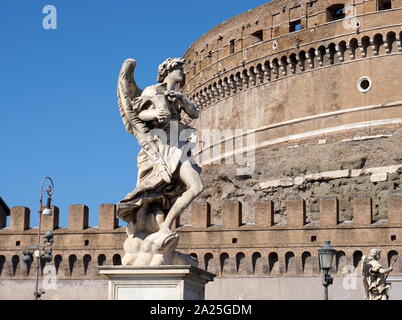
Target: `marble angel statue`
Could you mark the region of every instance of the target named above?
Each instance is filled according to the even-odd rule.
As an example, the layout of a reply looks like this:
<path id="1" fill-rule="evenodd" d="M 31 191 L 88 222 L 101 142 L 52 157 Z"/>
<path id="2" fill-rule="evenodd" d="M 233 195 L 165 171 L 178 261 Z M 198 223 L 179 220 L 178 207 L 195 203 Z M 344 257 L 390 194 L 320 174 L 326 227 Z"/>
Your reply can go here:
<path id="1" fill-rule="evenodd" d="M 368 300 L 389 300 L 389 291 L 391 284 L 387 280 L 388 276 L 393 269 L 393 265 L 396 261 L 396 258 L 392 262 L 390 268 L 385 268 L 379 263 L 381 251 L 377 248 L 375 248 L 370 250 L 370 252 L 367 258 L 363 257 L 363 265 L 362 270 L 363 282 L 367 301 Z"/>
<path id="2" fill-rule="evenodd" d="M 123 265 L 139 265 L 196 264 L 194 260 L 174 250 L 179 239 L 172 227 L 175 220 L 204 189 L 200 174 L 201 170 L 194 161 L 191 151 L 195 144 L 196 130 L 182 122 L 182 113 L 187 114 L 190 118 L 195 119 L 199 117 L 199 108 L 183 94 L 176 90 L 176 85 L 184 80 L 183 65 L 185 61 L 179 58 L 167 58 L 158 68 L 158 84 L 146 87 L 143 91 L 138 88 L 134 79 L 134 70 L 137 62 L 132 59 L 125 60 L 120 71 L 117 90 L 119 107 L 123 122 L 128 133 L 133 134 L 140 144 L 141 148 L 137 158 L 138 170 L 137 186 L 118 203 L 117 216 L 128 223 L 127 230 L 128 237 L 124 245 L 125 255 L 122 261 Z"/>

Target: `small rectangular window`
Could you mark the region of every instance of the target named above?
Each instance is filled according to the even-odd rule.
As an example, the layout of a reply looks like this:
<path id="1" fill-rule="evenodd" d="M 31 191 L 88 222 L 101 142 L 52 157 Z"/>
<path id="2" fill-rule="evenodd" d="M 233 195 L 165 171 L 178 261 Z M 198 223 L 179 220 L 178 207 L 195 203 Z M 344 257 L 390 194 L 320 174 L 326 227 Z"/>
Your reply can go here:
<path id="1" fill-rule="evenodd" d="M 292 21 L 290 22 L 289 27 L 289 32 L 292 32 L 297 31 L 301 29 L 301 21 L 299 18 L 298 20 Z"/>
<path id="2" fill-rule="evenodd" d="M 377 0 L 377 5 L 378 11 L 385 10 L 393 9 L 392 8 L 392 0 Z"/>
<path id="3" fill-rule="evenodd" d="M 328 22 L 345 18 L 345 5 L 343 4 L 335 4 L 327 8 L 327 20 Z"/>
<path id="4" fill-rule="evenodd" d="M 263 30 L 259 30 L 255 32 L 250 36 L 252 36 L 259 42 L 263 41 Z"/>

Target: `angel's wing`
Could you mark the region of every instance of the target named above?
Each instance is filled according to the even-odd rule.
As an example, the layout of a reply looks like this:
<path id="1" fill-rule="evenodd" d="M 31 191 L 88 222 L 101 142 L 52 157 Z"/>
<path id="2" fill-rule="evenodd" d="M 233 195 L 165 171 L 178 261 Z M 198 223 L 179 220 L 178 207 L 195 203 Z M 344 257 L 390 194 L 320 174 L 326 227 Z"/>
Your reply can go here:
<path id="1" fill-rule="evenodd" d="M 364 255 L 362 258 L 363 261 L 362 266 L 362 274 L 364 289 L 367 301 L 369 298 L 369 285 L 368 281 L 370 265 L 369 265 L 366 257 Z"/>
<path id="2" fill-rule="evenodd" d="M 120 71 L 119 75 L 117 92 L 119 109 L 122 119 L 124 125 L 128 133 L 134 134 L 134 132 L 130 122 L 129 114 L 132 112 L 132 100 L 141 95 L 142 91 L 137 85 L 134 79 L 134 70 L 137 62 L 133 59 L 126 59 L 123 64 Z"/>

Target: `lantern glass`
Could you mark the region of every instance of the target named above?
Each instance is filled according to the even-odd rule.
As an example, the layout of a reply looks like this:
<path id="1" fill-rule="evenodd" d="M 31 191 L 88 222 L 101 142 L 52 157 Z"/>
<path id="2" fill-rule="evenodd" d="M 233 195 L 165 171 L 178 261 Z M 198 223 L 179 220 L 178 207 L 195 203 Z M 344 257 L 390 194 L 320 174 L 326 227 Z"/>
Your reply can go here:
<path id="1" fill-rule="evenodd" d="M 52 210 L 48 208 L 44 208 L 42 212 L 43 215 L 51 215 L 52 214 Z"/>
<path id="2" fill-rule="evenodd" d="M 325 240 L 323 248 L 318 249 L 320 268 L 321 269 L 325 271 L 329 271 L 331 269 L 333 258 L 336 253 L 336 250 L 332 248 L 332 247 L 329 240 Z"/>

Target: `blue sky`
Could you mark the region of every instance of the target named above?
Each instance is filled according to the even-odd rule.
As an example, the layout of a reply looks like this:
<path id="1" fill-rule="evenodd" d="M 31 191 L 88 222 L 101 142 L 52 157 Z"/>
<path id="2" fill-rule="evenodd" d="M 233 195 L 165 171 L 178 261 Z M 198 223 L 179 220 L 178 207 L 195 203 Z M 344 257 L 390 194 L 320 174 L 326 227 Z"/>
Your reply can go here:
<path id="1" fill-rule="evenodd" d="M 100 203 L 116 203 L 136 186 L 136 157 L 139 150 L 135 138 L 126 132 L 121 122 L 116 99 L 116 80 L 122 61 L 129 57 L 137 59 L 136 80 L 141 88 L 155 83 L 158 64 L 168 57 L 179 57 L 200 36 L 219 23 L 237 14 L 267 2 L 262 0 L 145 1 L 129 0 L 102 1 L 98 0 L 0 0 L 0 195 L 10 207 L 20 205 L 29 207 L 31 211 L 31 226 L 36 226 L 40 181 L 46 175 L 53 177 L 55 185 L 54 204 L 61 209 L 60 226 L 67 226 L 67 211 L 70 204 L 86 204 L 90 210 L 90 226 L 98 225 L 97 210 Z M 45 30 L 42 26 L 43 15 L 42 10 L 45 5 L 54 5 L 57 10 L 57 30 Z"/>

